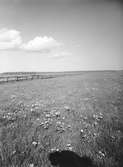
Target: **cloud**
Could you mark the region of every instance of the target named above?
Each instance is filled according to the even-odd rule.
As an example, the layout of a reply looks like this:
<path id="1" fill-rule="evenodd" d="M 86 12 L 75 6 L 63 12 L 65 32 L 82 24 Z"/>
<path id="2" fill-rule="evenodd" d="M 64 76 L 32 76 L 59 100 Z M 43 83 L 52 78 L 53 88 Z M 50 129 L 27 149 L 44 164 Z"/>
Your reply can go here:
<path id="1" fill-rule="evenodd" d="M 12 49 L 15 50 L 19 50 L 35 52 L 46 53 L 46 54 L 48 53 L 52 53 L 54 51 L 60 49 L 63 44 L 60 43 L 52 37 L 43 36 L 45 37 L 38 36 L 31 40 L 26 42 L 27 43 L 23 43 L 22 40 L 22 38 L 19 31 L 12 29 L 10 29 L 10 30 L 5 28 L 0 30 L 0 50 L 8 50 Z"/>
<path id="2" fill-rule="evenodd" d="M 0 30 L 0 50 L 13 49 L 20 47 L 20 46 L 22 43 L 22 39 L 20 35 L 20 32 L 16 30 L 10 29 L 12 30 L 4 29 L 6 28 Z"/>
<path id="3" fill-rule="evenodd" d="M 63 51 L 59 54 L 62 56 L 71 56 L 72 54 L 72 53 L 67 51 Z"/>
<path id="4" fill-rule="evenodd" d="M 45 51 L 49 51 L 50 53 L 50 50 L 60 47 L 62 44 L 56 41 L 54 38 L 45 36 L 43 37 L 39 36 L 38 38 L 38 36 L 36 37 L 32 40 L 30 40 L 30 41 L 26 43 L 21 45 L 21 49 L 28 51 L 42 51 L 40 52 Z"/>
<path id="5" fill-rule="evenodd" d="M 71 52 L 65 51 L 59 51 L 61 52 L 57 52 L 52 55 L 52 57 L 57 58 L 67 56 L 71 56 L 73 54 Z"/>

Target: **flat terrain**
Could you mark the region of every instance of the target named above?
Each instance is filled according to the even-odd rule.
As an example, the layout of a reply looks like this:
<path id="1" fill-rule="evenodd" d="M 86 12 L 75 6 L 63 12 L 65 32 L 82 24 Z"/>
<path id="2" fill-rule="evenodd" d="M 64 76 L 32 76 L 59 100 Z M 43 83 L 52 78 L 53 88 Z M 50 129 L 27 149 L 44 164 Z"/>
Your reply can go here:
<path id="1" fill-rule="evenodd" d="M 37 167 L 41 166 L 44 167 L 48 167 L 49 163 L 47 159 L 47 155 L 51 150 L 58 149 L 62 150 L 65 149 L 69 149 L 74 151 L 81 155 L 85 154 L 92 157 L 97 164 L 106 167 L 120 167 L 123 154 L 123 71 L 105 71 L 103 72 L 80 72 L 73 75 L 67 75 L 59 77 L 41 80 L 32 80 L 0 84 L 0 162 L 2 166 L 19 167 L 31 166 L 32 165 Z"/>

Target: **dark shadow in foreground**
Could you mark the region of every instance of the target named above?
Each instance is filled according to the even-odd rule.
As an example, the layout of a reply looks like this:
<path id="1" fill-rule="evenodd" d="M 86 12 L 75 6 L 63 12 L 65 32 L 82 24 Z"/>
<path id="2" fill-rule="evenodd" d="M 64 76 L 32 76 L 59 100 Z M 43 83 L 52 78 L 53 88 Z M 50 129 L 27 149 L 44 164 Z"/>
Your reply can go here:
<path id="1" fill-rule="evenodd" d="M 81 157 L 74 152 L 68 150 L 65 150 L 61 151 L 56 151 L 49 153 L 48 158 L 53 166 L 66 167 L 96 167 L 93 162 L 93 160 L 89 157 L 85 156 Z"/>

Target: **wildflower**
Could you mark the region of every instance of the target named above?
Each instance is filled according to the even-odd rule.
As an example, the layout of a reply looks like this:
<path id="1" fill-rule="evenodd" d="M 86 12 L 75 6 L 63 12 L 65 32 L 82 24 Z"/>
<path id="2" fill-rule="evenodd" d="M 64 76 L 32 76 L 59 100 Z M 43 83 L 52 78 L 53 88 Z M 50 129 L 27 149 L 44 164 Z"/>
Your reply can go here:
<path id="1" fill-rule="evenodd" d="M 67 148 L 67 149 L 72 151 L 73 148 L 69 142 L 66 146 Z"/>
<path id="2" fill-rule="evenodd" d="M 101 151 L 98 152 L 101 157 L 105 157 L 105 154 Z"/>
<path id="3" fill-rule="evenodd" d="M 53 148 L 52 147 L 51 152 L 55 151 L 59 151 L 59 149 L 57 148 Z"/>
<path id="4" fill-rule="evenodd" d="M 66 111 L 70 111 L 70 107 L 68 106 L 64 106 L 64 108 Z"/>
<path id="5" fill-rule="evenodd" d="M 52 116 L 49 114 L 44 115 L 47 117 L 45 118 L 50 118 Z"/>
<path id="6" fill-rule="evenodd" d="M 39 144 L 35 141 L 34 141 L 31 143 L 35 146 L 37 146 Z"/>
<path id="7" fill-rule="evenodd" d="M 71 128 L 71 125 L 68 125 L 68 128 Z"/>
<path id="8" fill-rule="evenodd" d="M 59 111 L 55 113 L 55 116 L 58 117 L 60 116 L 60 112 Z"/>
<path id="9" fill-rule="evenodd" d="M 30 164 L 29 167 L 34 167 L 34 164 Z"/>

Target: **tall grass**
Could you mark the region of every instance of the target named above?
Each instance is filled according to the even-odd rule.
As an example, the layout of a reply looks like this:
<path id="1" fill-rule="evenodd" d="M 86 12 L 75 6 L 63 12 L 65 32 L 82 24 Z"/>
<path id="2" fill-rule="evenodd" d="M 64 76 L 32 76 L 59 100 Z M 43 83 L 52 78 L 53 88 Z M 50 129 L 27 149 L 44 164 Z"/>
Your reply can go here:
<path id="1" fill-rule="evenodd" d="M 31 167 L 31 165 L 35 167 L 42 167 L 40 166 L 46 167 L 50 166 L 47 156 L 51 149 L 57 146 L 62 148 L 62 142 L 60 137 L 54 130 L 52 124 L 49 129 L 45 129 L 40 125 L 40 121 L 38 121 L 42 119 L 42 113 L 39 111 L 30 110 L 28 107 L 21 103 L 17 104 L 14 104 L 4 108 L 5 111 L 0 115 L 0 167 Z M 95 126 L 93 117 L 89 116 L 87 120 L 91 126 L 88 128 L 84 129 L 85 133 L 85 138 L 81 133 L 78 137 L 76 151 L 78 154 L 83 155 L 85 154 L 92 157 L 96 163 L 98 167 L 122 167 L 123 161 L 122 159 L 123 155 L 123 124 L 118 117 L 113 117 L 108 120 L 104 118 L 98 122 L 99 123 Z M 83 123 L 81 126 L 83 127 Z"/>
<path id="2" fill-rule="evenodd" d="M 39 112 L 34 114 L 33 112 L 29 111 L 25 108 L 25 113 L 23 113 L 24 109 L 24 105 L 23 107 L 19 105 L 18 104 L 18 109 L 16 105 L 15 107 L 17 109 L 15 115 L 15 109 L 13 111 L 11 107 L 10 107 L 8 112 L 7 110 L 5 115 L 5 113 L 1 114 L 1 118 L 0 133 L 0 166 L 7 167 L 17 167 L 24 166 L 22 167 L 28 166 L 32 164 L 35 166 L 44 166 L 49 162 L 45 162 L 47 161 L 47 153 L 51 146 L 50 145 L 50 136 L 46 134 L 42 128 L 37 123 L 35 126 L 34 122 L 36 122 L 36 117 L 40 118 L 38 117 L 40 116 Z M 39 138 L 39 134 L 42 134 L 41 138 Z"/>
<path id="3" fill-rule="evenodd" d="M 78 154 L 83 155 L 85 154 L 93 158 L 98 167 L 122 167 L 123 165 L 123 122 L 121 122 L 117 117 L 113 117 L 109 120 L 103 119 L 96 125 L 95 129 L 93 129 L 93 124 L 91 121 L 91 133 L 89 130 L 85 132 L 88 133 L 87 136 L 83 137 L 81 133 L 80 135 L 79 142 L 78 141 L 77 150 Z M 91 120 L 94 119 L 89 117 L 90 121 Z"/>

